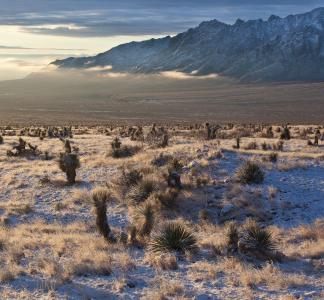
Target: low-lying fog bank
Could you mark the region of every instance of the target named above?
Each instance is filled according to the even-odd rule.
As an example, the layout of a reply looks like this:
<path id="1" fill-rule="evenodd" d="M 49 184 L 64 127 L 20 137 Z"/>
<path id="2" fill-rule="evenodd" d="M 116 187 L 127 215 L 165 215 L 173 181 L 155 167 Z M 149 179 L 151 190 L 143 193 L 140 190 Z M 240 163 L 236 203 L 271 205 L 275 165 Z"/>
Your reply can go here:
<path id="1" fill-rule="evenodd" d="M 158 75 L 135 75 L 112 73 L 105 71 L 94 70 L 90 71 L 45 72 L 33 74 L 22 80 L 0 82 L 0 119 L 2 123 L 66 123 L 70 122 L 91 123 L 99 123 L 117 120 L 125 122 L 129 119 L 133 122 L 158 121 L 172 122 L 193 121 L 239 122 L 248 123 L 254 122 L 281 123 L 289 122 L 294 123 L 323 123 L 324 107 L 324 99 L 322 95 L 324 83 L 298 83 L 267 85 L 242 85 L 218 76 L 198 77 L 177 72 L 168 72 Z"/>

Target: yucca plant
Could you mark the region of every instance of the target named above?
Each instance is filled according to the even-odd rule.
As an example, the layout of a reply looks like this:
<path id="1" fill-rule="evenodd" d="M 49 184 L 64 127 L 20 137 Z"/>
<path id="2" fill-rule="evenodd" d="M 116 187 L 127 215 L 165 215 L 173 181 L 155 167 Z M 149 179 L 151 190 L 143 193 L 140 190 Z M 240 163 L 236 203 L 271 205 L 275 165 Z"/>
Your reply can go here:
<path id="1" fill-rule="evenodd" d="M 261 227 L 260 225 L 253 221 L 248 221 L 244 229 L 243 234 L 239 242 L 239 248 L 242 253 L 247 252 L 268 257 L 272 257 L 274 252 L 277 250 L 277 244 L 274 240 L 270 231 Z"/>
<path id="2" fill-rule="evenodd" d="M 135 208 L 135 213 L 134 217 L 135 225 L 137 229 L 137 232 L 142 236 L 146 236 L 150 234 L 153 228 L 154 222 L 154 210 L 153 206 L 149 201 L 145 201 L 145 202 Z"/>
<path id="3" fill-rule="evenodd" d="M 136 184 L 137 185 L 132 186 L 126 197 L 128 201 L 129 202 L 133 204 L 137 204 L 145 201 L 151 194 L 155 189 L 155 184 L 152 180 L 144 179 L 140 181 Z"/>
<path id="4" fill-rule="evenodd" d="M 77 154 L 65 153 L 60 153 L 59 166 L 62 171 L 66 173 L 67 180 L 69 184 L 73 184 L 75 183 L 76 173 L 76 169 L 80 167 L 80 163 L 79 158 Z"/>
<path id="5" fill-rule="evenodd" d="M 258 184 L 263 182 L 264 178 L 264 174 L 263 172 L 257 164 L 251 161 L 247 161 L 238 169 L 237 174 L 237 176 L 240 182 L 244 184 L 249 184 L 254 183 Z"/>
<path id="6" fill-rule="evenodd" d="M 103 237 L 109 242 L 113 242 L 115 240 L 114 239 L 111 235 L 111 230 L 108 223 L 107 216 L 107 202 L 110 200 L 111 196 L 109 192 L 106 188 L 96 188 L 92 193 L 92 199 L 95 207 L 96 221 L 96 225 L 98 230 Z"/>
<path id="7" fill-rule="evenodd" d="M 170 222 L 166 223 L 153 235 L 149 244 L 149 248 L 154 252 L 167 252 L 176 251 L 182 253 L 186 251 L 191 251 L 195 249 L 197 244 L 197 240 L 191 231 L 187 229 L 185 225 L 181 222 Z"/>

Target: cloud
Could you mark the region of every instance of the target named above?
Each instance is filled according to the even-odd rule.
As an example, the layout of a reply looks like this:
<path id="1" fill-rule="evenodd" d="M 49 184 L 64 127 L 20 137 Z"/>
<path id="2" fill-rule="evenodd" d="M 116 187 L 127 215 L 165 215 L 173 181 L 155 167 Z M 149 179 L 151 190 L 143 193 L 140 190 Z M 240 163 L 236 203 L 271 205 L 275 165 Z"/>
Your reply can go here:
<path id="1" fill-rule="evenodd" d="M 165 72 L 161 72 L 160 75 L 161 75 L 168 78 L 181 80 L 194 79 L 214 79 L 218 77 L 218 75 L 216 74 L 211 74 L 203 76 L 195 75 L 198 72 L 193 72 L 190 74 L 185 73 L 177 71 L 167 71 Z"/>
<path id="2" fill-rule="evenodd" d="M 0 0 L 1 9 L 0 14 L 0 25 L 15 25 L 22 26 L 24 31 L 35 34 L 77 37 L 92 37 L 146 35 L 157 35 L 178 33 L 196 25 L 202 21 L 215 18 L 223 21 L 232 23 L 238 18 L 246 19 L 265 18 L 272 14 L 283 16 L 293 13 L 304 12 L 324 4 L 322 0 L 294 0 L 275 0 L 271 1 L 261 0 L 183 0 L 136 0 L 111 0 L 107 1 L 103 0 L 24 0 L 24 5 L 21 4 L 21 0 Z"/>
<path id="3" fill-rule="evenodd" d="M 0 45 L 0 50 L 38 50 L 55 51 L 84 51 L 87 49 L 77 49 L 59 48 L 36 48 L 30 47 L 14 46 Z"/>

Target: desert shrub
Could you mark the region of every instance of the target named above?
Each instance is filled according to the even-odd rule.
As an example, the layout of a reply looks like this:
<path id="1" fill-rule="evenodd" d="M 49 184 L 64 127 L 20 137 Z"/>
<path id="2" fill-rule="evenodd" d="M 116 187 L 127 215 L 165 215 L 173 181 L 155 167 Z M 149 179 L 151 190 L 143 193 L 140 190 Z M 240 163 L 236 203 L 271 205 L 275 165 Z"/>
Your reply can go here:
<path id="1" fill-rule="evenodd" d="M 266 151 L 272 148 L 271 147 L 271 146 L 265 142 L 264 141 L 261 145 L 262 150 Z"/>
<path id="2" fill-rule="evenodd" d="M 135 224 L 137 231 L 141 236 L 145 236 L 150 234 L 153 228 L 154 222 L 154 208 L 151 202 L 147 201 L 146 201 L 141 204 L 135 208 L 134 218 Z"/>
<path id="3" fill-rule="evenodd" d="M 265 131 L 262 132 L 261 136 L 265 138 L 273 138 L 274 136 L 272 126 L 268 127 L 267 127 Z"/>
<path id="4" fill-rule="evenodd" d="M 196 247 L 197 241 L 195 237 L 191 231 L 187 229 L 185 225 L 181 222 L 174 221 L 163 224 L 161 228 L 153 235 L 149 244 L 150 249 L 154 252 L 164 252 L 177 251 L 183 253 L 186 251 L 193 251 Z"/>
<path id="5" fill-rule="evenodd" d="M 197 176 L 195 179 L 195 183 L 197 188 L 200 188 L 201 186 L 205 186 L 210 182 L 210 178 L 207 176 Z"/>
<path id="6" fill-rule="evenodd" d="M 96 188 L 92 193 L 92 197 L 95 208 L 96 220 L 96 225 L 98 230 L 103 237 L 109 242 L 113 242 L 114 238 L 112 237 L 110 228 L 107 219 L 107 202 L 110 198 L 111 196 L 109 192 L 106 188 Z"/>
<path id="7" fill-rule="evenodd" d="M 278 153 L 274 152 L 273 152 L 269 154 L 268 158 L 270 162 L 275 163 L 277 162 L 278 158 Z"/>
<path id="8" fill-rule="evenodd" d="M 209 212 L 205 209 L 201 209 L 198 214 L 198 218 L 200 222 L 206 222 L 211 221 L 211 216 Z"/>
<path id="9" fill-rule="evenodd" d="M 179 194 L 179 190 L 177 189 L 172 188 L 168 188 L 164 190 L 166 191 L 161 191 L 159 192 L 154 194 L 154 199 L 158 201 L 162 206 L 162 208 L 173 209 L 177 207 L 177 198 Z"/>
<path id="10" fill-rule="evenodd" d="M 111 150 L 109 154 L 111 156 L 114 158 L 121 158 L 130 157 L 136 154 L 140 149 L 140 147 L 136 146 L 125 146 L 123 145 L 118 137 L 117 137 L 112 141 L 111 146 Z"/>
<path id="11" fill-rule="evenodd" d="M 275 144 L 273 144 L 273 147 L 272 147 L 274 151 L 283 151 L 284 142 L 283 141 L 279 141 Z"/>
<path id="12" fill-rule="evenodd" d="M 245 148 L 247 150 L 254 150 L 258 149 L 258 146 L 256 142 L 253 141 L 249 143 Z"/>
<path id="13" fill-rule="evenodd" d="M 116 180 L 116 184 L 119 186 L 123 186 L 127 188 L 131 188 L 130 187 L 135 185 L 142 180 L 143 176 L 138 170 L 128 170 L 124 168 L 123 167 L 120 177 Z"/>
<path id="14" fill-rule="evenodd" d="M 147 179 L 143 179 L 136 184 L 132 186 L 126 196 L 127 197 L 127 201 L 131 203 L 132 204 L 137 204 L 143 202 L 154 192 L 156 188 L 155 184 L 156 183 L 151 180 Z"/>
<path id="15" fill-rule="evenodd" d="M 240 238 L 239 245 L 239 250 L 243 253 L 248 253 L 256 255 L 259 258 L 263 256 L 270 258 L 274 256 L 274 253 L 277 249 L 277 244 L 274 240 L 271 233 L 266 229 L 261 228 L 259 224 L 254 221 L 249 220 L 245 225 L 242 237 Z"/>
<path id="16" fill-rule="evenodd" d="M 181 178 L 181 174 L 183 166 L 181 162 L 176 158 L 173 158 L 169 163 L 167 167 L 168 173 L 165 177 L 168 185 L 169 187 L 174 188 L 181 189 L 182 187 Z"/>
<path id="17" fill-rule="evenodd" d="M 247 161 L 238 169 L 237 174 L 237 176 L 239 181 L 244 184 L 249 184 L 254 183 L 258 184 L 263 182 L 264 178 L 264 174 L 263 172 L 257 164 L 252 162 L 253 161 Z"/>
<path id="18" fill-rule="evenodd" d="M 176 158 L 174 158 L 170 160 L 167 167 L 169 171 L 174 171 L 179 173 L 181 172 L 183 167 L 183 163 L 178 159 Z"/>
<path id="19" fill-rule="evenodd" d="M 67 180 L 69 184 L 73 184 L 75 183 L 76 173 L 76 169 L 80 167 L 80 163 L 79 158 L 77 154 L 65 153 L 60 153 L 59 166 L 62 171 L 66 173 Z"/>
<path id="20" fill-rule="evenodd" d="M 169 144 L 169 135 L 167 131 L 162 127 L 157 129 L 154 123 L 150 131 L 146 137 L 146 142 L 153 147 L 158 148 L 164 148 L 168 146 Z"/>
<path id="21" fill-rule="evenodd" d="M 284 128 L 281 134 L 280 135 L 280 139 L 285 140 L 290 140 L 291 137 L 289 128 L 288 127 L 284 127 Z"/>
<path id="22" fill-rule="evenodd" d="M 152 165 L 157 167 L 161 167 L 166 165 L 167 164 L 171 161 L 173 157 L 171 155 L 160 153 L 159 156 L 153 158 L 153 160 L 151 162 Z"/>
<path id="23" fill-rule="evenodd" d="M 225 230 L 225 234 L 226 246 L 229 253 L 235 253 L 238 251 L 239 235 L 239 228 L 238 224 L 234 221 L 231 221 L 226 224 Z"/>

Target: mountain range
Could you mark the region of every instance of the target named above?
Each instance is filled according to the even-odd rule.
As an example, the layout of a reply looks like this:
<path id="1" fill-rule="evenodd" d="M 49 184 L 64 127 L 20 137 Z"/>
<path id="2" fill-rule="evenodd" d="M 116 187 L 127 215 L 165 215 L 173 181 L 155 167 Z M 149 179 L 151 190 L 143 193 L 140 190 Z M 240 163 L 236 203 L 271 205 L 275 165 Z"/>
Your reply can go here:
<path id="1" fill-rule="evenodd" d="M 73 57 L 53 62 L 58 68 L 80 68 L 84 69 L 99 68 L 110 68 L 114 72 L 141 73 L 159 73 L 169 71 L 177 71 L 187 73 L 193 76 L 215 74 L 232 78 L 245 82 L 307 81 L 324 81 L 324 8 L 318 8 L 304 14 L 292 15 L 283 18 L 273 15 L 266 20 L 254 20 L 244 21 L 239 19 L 232 25 L 214 20 L 203 22 L 198 27 L 190 29 L 173 37 L 168 36 L 163 38 L 123 44 L 103 53 L 90 57 Z"/>

